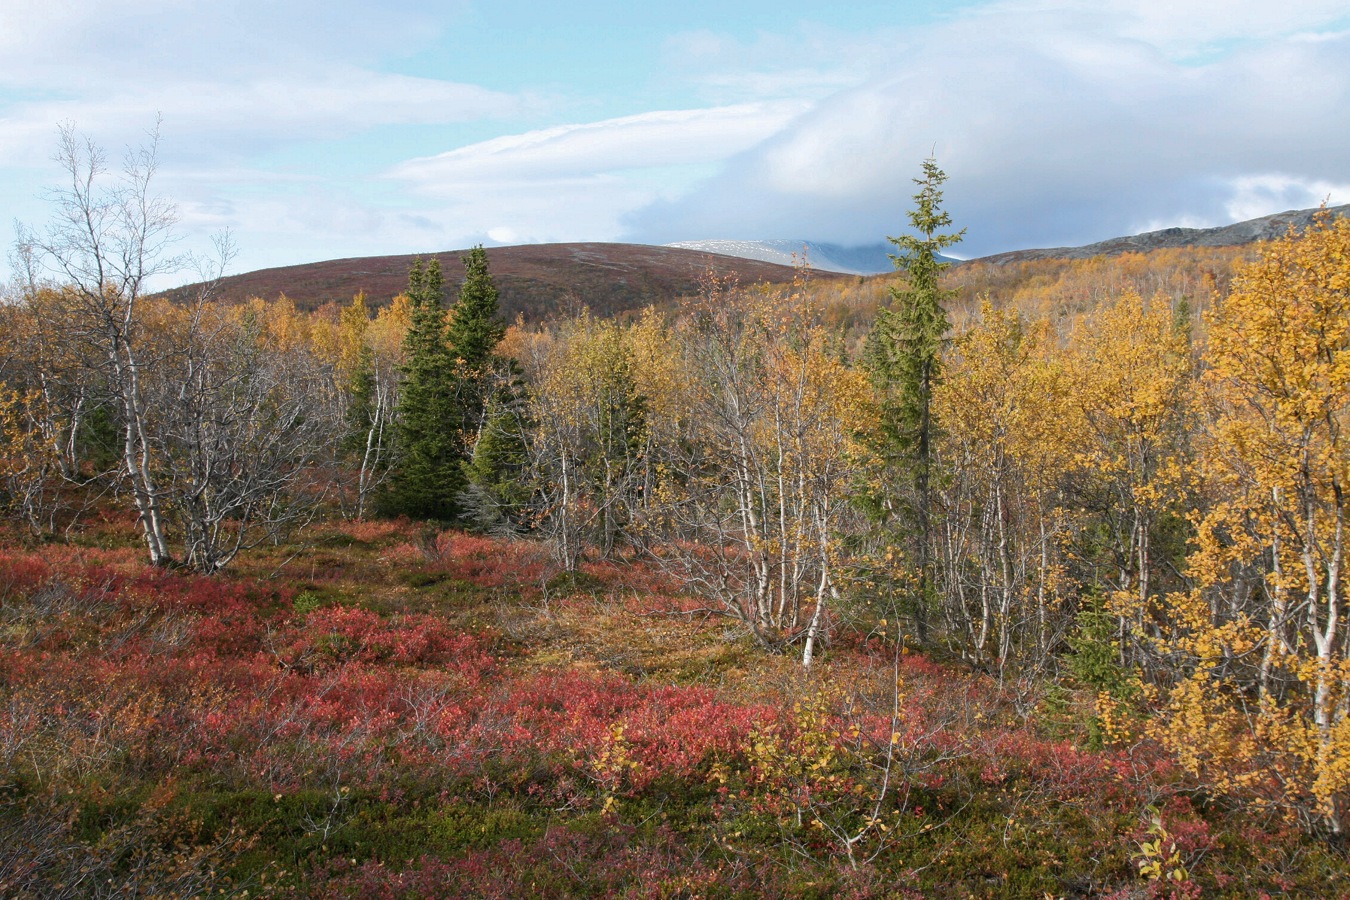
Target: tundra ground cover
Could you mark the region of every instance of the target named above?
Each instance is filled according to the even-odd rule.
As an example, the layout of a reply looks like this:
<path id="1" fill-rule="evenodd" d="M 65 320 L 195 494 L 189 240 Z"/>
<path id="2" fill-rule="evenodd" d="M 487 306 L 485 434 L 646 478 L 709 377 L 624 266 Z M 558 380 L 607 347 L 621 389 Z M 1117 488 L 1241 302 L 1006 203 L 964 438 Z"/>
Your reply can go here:
<path id="1" fill-rule="evenodd" d="M 1124 722 L 1104 747 L 1092 721 L 1092 697 L 1067 683 L 1058 693 L 994 679 L 897 648 L 874 633 L 839 641 L 809 677 L 791 656 L 771 656 L 637 565 L 604 564 L 559 579 L 536 546 L 389 522 L 311 528 L 304 544 L 253 553 L 233 576 L 210 578 L 144 567 L 135 548 L 66 545 L 0 552 L 0 892 L 15 896 L 393 896 L 1172 896 L 1343 891 L 1344 852 L 1270 818 L 1236 817 Z"/>

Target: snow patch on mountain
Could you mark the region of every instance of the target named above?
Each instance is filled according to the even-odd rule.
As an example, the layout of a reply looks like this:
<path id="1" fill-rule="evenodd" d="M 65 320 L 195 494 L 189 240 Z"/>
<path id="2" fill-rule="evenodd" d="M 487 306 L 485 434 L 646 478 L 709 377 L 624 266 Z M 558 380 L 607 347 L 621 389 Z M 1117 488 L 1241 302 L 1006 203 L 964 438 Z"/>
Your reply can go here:
<path id="1" fill-rule="evenodd" d="M 853 246 L 797 240 L 705 240 L 670 243 L 666 246 L 787 265 L 792 265 L 803 260 L 813 269 L 829 272 L 862 275 L 870 275 L 893 271 L 894 267 L 890 256 L 893 246 L 887 243 L 863 246 Z"/>

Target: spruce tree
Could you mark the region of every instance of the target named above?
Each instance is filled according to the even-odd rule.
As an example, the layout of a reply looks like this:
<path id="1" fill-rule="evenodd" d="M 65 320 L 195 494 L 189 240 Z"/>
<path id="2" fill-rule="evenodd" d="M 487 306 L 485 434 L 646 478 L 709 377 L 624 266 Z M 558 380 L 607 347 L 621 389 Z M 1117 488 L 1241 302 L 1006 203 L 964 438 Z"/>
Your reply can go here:
<path id="1" fill-rule="evenodd" d="M 499 291 L 489 271 L 486 252 L 481 245 L 473 248 L 462 259 L 465 270 L 465 280 L 461 285 L 447 334 L 448 343 L 463 368 L 472 371 L 481 369 L 493 358 L 495 349 L 505 334 L 505 323 L 499 318 Z"/>
<path id="2" fill-rule="evenodd" d="M 404 342 L 405 355 L 398 407 L 398 459 L 390 480 L 390 488 L 385 505 L 387 512 L 440 521 L 452 521 L 456 513 L 456 499 L 464 486 L 458 424 L 462 418 L 457 392 L 455 359 L 447 343 L 443 279 L 438 259 L 424 264 L 419 258 L 410 269 L 408 293 L 411 309 L 411 323 Z"/>
<path id="3" fill-rule="evenodd" d="M 932 446 L 935 430 L 931 412 L 932 393 L 941 375 L 941 356 L 950 324 L 944 305 L 955 293 L 941 289 L 939 276 L 950 264 L 940 257 L 940 251 L 960 241 L 965 232 L 939 233 L 952 224 L 949 215 L 941 209 L 942 185 L 947 178 L 932 157 L 923 161 L 923 176 L 913 180 L 921 188 L 914 196 L 915 208 L 907 215 L 916 234 L 888 238 L 900 251 L 892 257 L 897 268 L 906 273 L 905 283 L 891 288 L 891 303 L 879 313 L 865 345 L 864 360 L 882 400 L 879 447 L 891 481 L 871 500 L 874 514 L 893 529 L 906 531 L 919 582 L 912 609 L 919 642 L 927 642 L 927 611 L 933 586 L 931 558 L 933 505 L 931 496 Z"/>
<path id="4" fill-rule="evenodd" d="M 470 529 L 492 534 L 512 534 L 529 527 L 525 512 L 532 495 L 525 475 L 528 465 L 527 438 L 528 423 L 523 390 L 512 391 L 503 390 L 491 397 L 484 418 L 484 425 L 465 465 L 467 487 L 460 496 L 461 518 Z"/>
<path id="5" fill-rule="evenodd" d="M 455 360 L 461 401 L 460 430 L 465 443 L 464 454 L 466 459 L 472 455 L 473 446 L 484 428 L 491 395 L 494 389 L 495 375 L 503 362 L 494 352 L 505 333 L 505 325 L 499 316 L 499 292 L 488 268 L 486 252 L 481 245 L 471 249 L 463 258 L 465 278 L 453 309 L 447 333 L 447 343 Z"/>
<path id="6" fill-rule="evenodd" d="M 458 429 L 466 486 L 459 498 L 461 516 L 471 527 L 491 532 L 516 530 L 528 493 L 523 482 L 525 447 L 523 388 L 518 364 L 495 351 L 507 330 L 499 315 L 499 292 L 489 271 L 486 251 L 481 245 L 471 249 L 463 258 L 465 274 L 447 331 L 447 342 L 455 359 L 459 404 Z"/>

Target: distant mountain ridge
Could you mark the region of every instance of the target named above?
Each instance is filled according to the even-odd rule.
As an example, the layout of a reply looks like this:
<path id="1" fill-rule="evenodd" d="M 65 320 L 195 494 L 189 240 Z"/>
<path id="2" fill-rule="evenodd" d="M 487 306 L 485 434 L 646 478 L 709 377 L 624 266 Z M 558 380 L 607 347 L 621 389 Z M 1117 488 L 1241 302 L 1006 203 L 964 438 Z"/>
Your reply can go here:
<path id="1" fill-rule="evenodd" d="M 1081 246 L 1010 251 L 983 257 L 973 261 L 996 264 L 1053 258 L 1082 259 L 1097 256 L 1113 256 L 1128 252 L 1147 252 L 1158 249 L 1194 246 L 1205 247 L 1219 247 L 1236 246 L 1283 237 L 1291 227 L 1299 232 L 1308 226 L 1322 209 L 1290 210 L 1232 224 L 1210 228 L 1193 228 L 1175 227 L 1107 240 Z M 1334 217 L 1350 215 L 1350 204 L 1325 209 L 1326 213 Z"/>
<path id="2" fill-rule="evenodd" d="M 1292 225 L 1298 231 L 1309 225 L 1320 209 L 1286 211 L 1229 225 L 1206 228 L 1175 227 L 1129 236 L 1118 237 L 1082 246 L 1016 250 L 980 257 L 978 261 L 998 264 L 1019 261 L 1056 258 L 1072 259 L 1185 246 L 1237 246 L 1283 236 Z M 804 255 L 812 270 L 857 275 L 875 275 L 894 271 L 894 245 L 888 242 L 857 246 L 801 240 L 702 240 L 674 242 L 667 246 L 794 266 Z M 1350 204 L 1326 209 L 1333 216 L 1350 215 Z M 958 265 L 962 260 L 943 256 L 948 261 Z"/>

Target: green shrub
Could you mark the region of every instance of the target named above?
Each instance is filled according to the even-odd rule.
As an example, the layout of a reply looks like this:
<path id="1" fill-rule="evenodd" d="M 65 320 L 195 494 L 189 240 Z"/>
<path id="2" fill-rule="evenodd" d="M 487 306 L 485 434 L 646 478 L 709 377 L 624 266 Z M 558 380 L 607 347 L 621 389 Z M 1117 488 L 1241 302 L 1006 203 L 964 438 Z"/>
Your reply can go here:
<path id="1" fill-rule="evenodd" d="M 293 611 L 297 617 L 304 618 L 324 605 L 324 599 L 314 592 L 306 590 L 298 594 L 293 601 Z"/>

